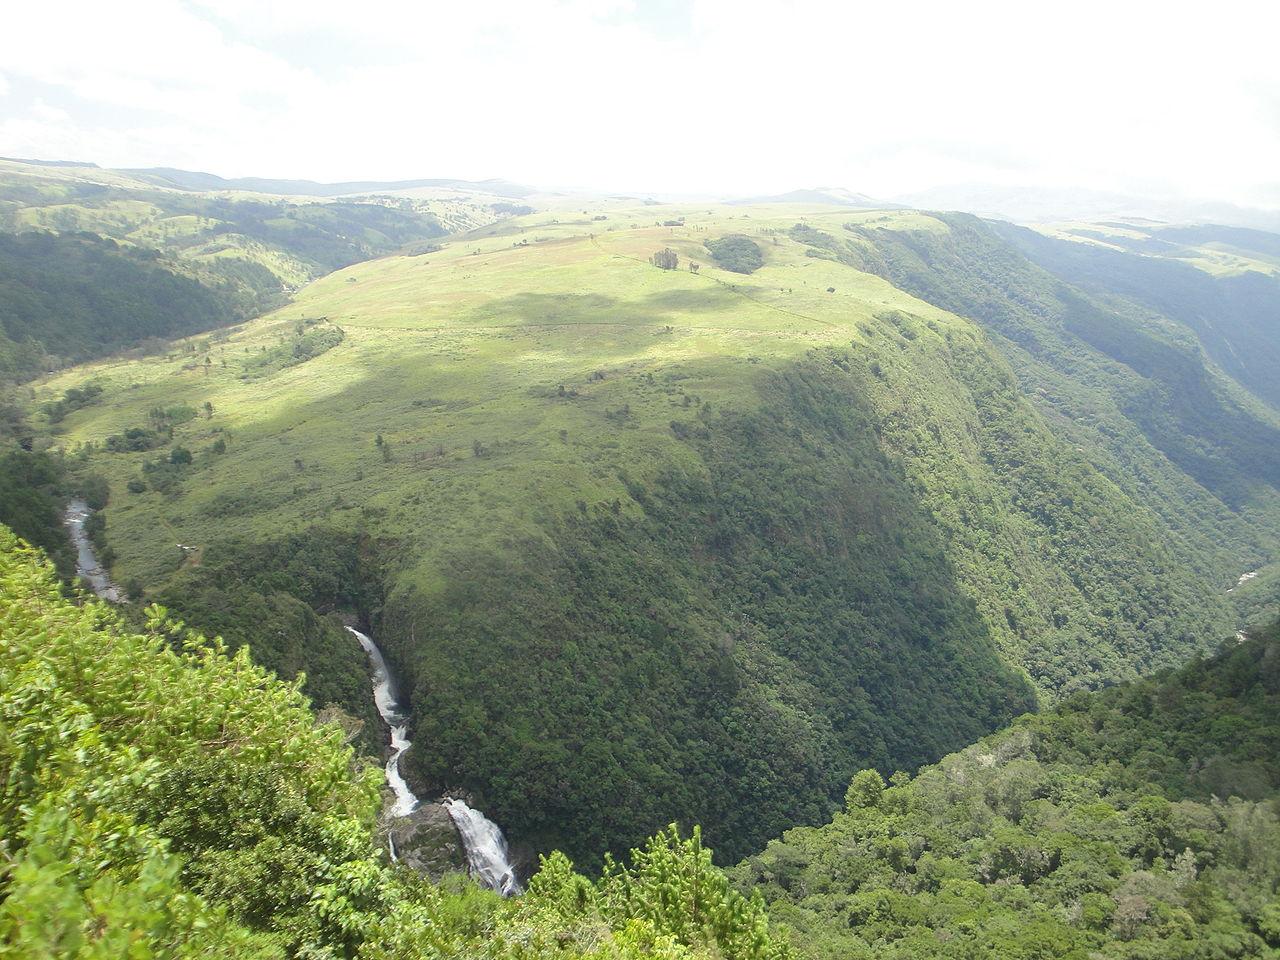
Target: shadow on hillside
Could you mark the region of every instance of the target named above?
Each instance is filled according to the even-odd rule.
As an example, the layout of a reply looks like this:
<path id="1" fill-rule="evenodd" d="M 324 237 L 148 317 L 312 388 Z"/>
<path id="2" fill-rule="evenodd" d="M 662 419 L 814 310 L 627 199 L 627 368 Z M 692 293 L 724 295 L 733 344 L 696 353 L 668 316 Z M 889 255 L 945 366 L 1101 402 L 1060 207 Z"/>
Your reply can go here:
<path id="1" fill-rule="evenodd" d="M 905 291 L 964 317 L 1020 347 L 1029 357 L 1091 391 L 1108 396 L 1156 449 L 1202 486 L 1236 510 L 1252 498 L 1251 486 L 1258 480 L 1275 488 L 1280 482 L 1280 431 L 1237 403 L 1207 367 L 1192 334 L 1205 338 L 1207 352 L 1225 355 L 1231 346 L 1219 329 L 1212 337 L 1206 331 L 1216 310 L 1225 319 L 1242 309 L 1233 284 L 1218 289 L 1219 282 L 1189 266 L 1109 251 L 1095 251 L 1079 243 L 1056 240 L 1018 226 L 985 222 L 967 214 L 938 215 L 952 228 L 947 235 L 855 230 L 875 246 L 876 259 L 862 265 Z M 1258 336 L 1259 310 L 1256 290 L 1247 298 L 1251 334 L 1236 351 L 1246 356 L 1256 342 L 1258 369 L 1266 371 L 1276 338 Z M 1153 306 L 1184 326 L 1178 331 L 1149 315 Z M 1027 363 L 1006 349 L 1006 357 L 1025 374 Z M 1268 313 L 1267 330 L 1276 328 Z M 1273 313 L 1277 289 L 1269 301 Z"/>
<path id="2" fill-rule="evenodd" d="M 543 521 L 543 536 L 515 540 L 500 551 L 463 542 L 440 545 L 443 584 L 390 584 L 380 637 L 405 665 L 412 685 L 416 741 L 432 745 L 411 760 L 424 781 L 438 789 L 463 786 L 514 836 L 561 847 L 590 864 L 606 849 L 620 851 L 670 821 L 700 822 L 722 858 L 735 860 L 793 824 L 824 822 L 858 768 L 911 769 L 957 749 L 1035 704 L 1022 673 L 1002 662 L 983 620 L 961 588 L 936 526 L 879 445 L 866 403 L 853 380 L 831 366 L 814 363 L 760 376 L 765 402 L 757 409 L 690 417 L 676 433 L 702 467 L 656 464 L 650 480 L 624 478 L 625 499 L 582 499 L 577 510 Z M 583 452 L 599 471 L 611 455 L 604 449 Z M 708 360 L 705 376 L 724 375 Z"/>
<path id="3" fill-rule="evenodd" d="M 599 293 L 570 293 L 560 294 L 522 293 L 488 302 L 464 315 L 462 325 L 469 326 L 504 324 L 532 326 L 547 325 L 601 324 L 643 327 L 680 323 L 683 314 L 727 312 L 740 307 L 741 297 L 718 285 L 709 284 L 703 289 L 674 289 L 656 292 L 635 300 L 623 300 Z"/>

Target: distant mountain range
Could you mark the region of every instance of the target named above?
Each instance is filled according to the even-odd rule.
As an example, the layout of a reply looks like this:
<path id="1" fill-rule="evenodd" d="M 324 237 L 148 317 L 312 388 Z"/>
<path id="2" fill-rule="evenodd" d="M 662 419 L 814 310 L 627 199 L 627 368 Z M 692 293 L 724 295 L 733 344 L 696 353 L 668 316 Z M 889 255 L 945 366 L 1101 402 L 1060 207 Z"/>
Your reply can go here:
<path id="1" fill-rule="evenodd" d="M 159 186 L 192 191 L 238 190 L 283 195 L 330 197 L 389 192 L 422 188 L 434 188 L 481 192 L 505 198 L 518 199 L 529 196 L 536 191 L 531 188 L 500 179 L 473 181 L 446 178 L 391 181 L 357 181 L 326 183 L 304 180 L 278 179 L 251 177 L 227 179 L 210 173 L 189 171 L 172 168 L 123 169 L 133 177 Z"/>
<path id="2" fill-rule="evenodd" d="M 802 188 L 779 194 L 731 199 L 729 205 L 773 203 L 838 205 L 858 209 L 912 209 L 967 212 L 982 216 L 1029 224 L 1063 221 L 1145 218 L 1157 223 L 1208 223 L 1280 233 L 1280 210 L 1242 207 L 1228 203 L 1140 197 L 1117 193 L 1062 188 L 1020 187 L 975 183 L 946 185 L 884 199 L 838 187 Z"/>
<path id="3" fill-rule="evenodd" d="M 775 195 L 736 199 L 727 202 L 732 205 L 744 205 L 765 203 L 830 204 L 862 209 L 902 209 L 904 204 L 877 199 L 864 194 L 837 187 L 815 187 L 817 188 L 799 189 Z"/>
<path id="4" fill-rule="evenodd" d="M 1022 223 L 1039 223 L 1070 220 L 1095 220 L 1113 218 L 1145 218 L 1173 223 L 1207 223 L 1280 232 L 1280 210 L 1242 207 L 1228 203 L 1131 196 L 1119 193 L 1068 188 L 1016 187 L 988 184 L 953 184 L 902 195 L 895 198 L 899 203 L 918 209 L 963 211 L 986 217 L 1011 220 Z"/>

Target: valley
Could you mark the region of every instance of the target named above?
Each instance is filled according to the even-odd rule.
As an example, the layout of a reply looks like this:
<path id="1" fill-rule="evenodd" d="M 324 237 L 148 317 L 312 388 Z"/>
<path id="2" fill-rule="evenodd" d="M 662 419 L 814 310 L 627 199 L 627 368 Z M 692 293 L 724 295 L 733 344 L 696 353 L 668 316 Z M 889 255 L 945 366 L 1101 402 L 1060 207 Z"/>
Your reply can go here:
<path id="1" fill-rule="evenodd" d="M 74 1 L 7 8 L 0 36 L 0 960 L 1280 960 L 1280 59 L 1280 6 L 770 3 L 537 0 L 515 3 L 219 3 L 161 0 L 125 7 Z"/>
<path id="2" fill-rule="evenodd" d="M 796 205 L 709 207 L 551 201 L 546 209 L 438 241 L 439 250 L 360 262 L 311 283 L 266 317 L 176 342 L 164 354 L 101 360 L 41 380 L 35 407 L 92 383 L 101 396 L 41 429 L 80 471 L 102 477 L 112 494 L 104 515 L 115 577 L 289 676 L 305 669 L 312 697 L 362 718 L 373 744 L 367 689 L 353 676 L 361 652 L 323 615 L 345 609 L 370 622 L 413 707 L 405 775 L 429 793 L 463 790 L 519 840 L 593 863 L 676 820 L 700 823 L 723 858 L 738 859 L 793 824 L 824 822 L 858 768 L 915 770 L 1034 707 L 1183 662 L 1273 609 L 1279 507 L 1273 463 L 1277 412 L 1202 353 L 1194 332 L 1118 293 L 1101 294 L 1054 275 L 1030 238 L 956 216 Z M 718 264 L 706 242 L 742 236 L 761 253 L 749 274 Z M 254 609 L 309 624 L 292 650 L 280 647 Z M 676 270 L 649 262 L 661 250 L 675 253 Z M 1194 421 L 1180 401 L 1198 389 Z M 1230 594 L 1243 571 L 1263 572 Z"/>

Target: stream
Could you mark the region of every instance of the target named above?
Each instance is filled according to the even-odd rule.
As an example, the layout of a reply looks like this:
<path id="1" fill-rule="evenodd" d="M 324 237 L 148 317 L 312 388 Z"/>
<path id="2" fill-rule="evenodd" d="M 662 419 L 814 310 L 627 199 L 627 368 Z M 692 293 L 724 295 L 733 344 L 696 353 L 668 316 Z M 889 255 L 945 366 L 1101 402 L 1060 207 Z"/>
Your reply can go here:
<path id="1" fill-rule="evenodd" d="M 467 857 L 470 873 L 485 886 L 506 896 L 522 893 L 511 862 L 505 838 L 497 825 L 460 799 L 444 798 L 442 802 L 457 830 Z M 369 636 L 351 627 L 346 627 L 357 639 L 369 658 L 373 678 L 375 706 L 390 730 L 390 753 L 385 766 L 386 776 L 395 799 L 387 815 L 402 818 L 413 812 L 420 802 L 403 777 L 399 761 L 412 744 L 407 735 L 408 715 L 401 710 L 394 681 L 381 650 Z M 390 852 L 394 860 L 396 855 L 393 845 Z"/>
<path id="2" fill-rule="evenodd" d="M 72 499 L 64 511 L 63 521 L 76 552 L 76 571 L 78 576 L 89 584 L 98 598 L 118 603 L 125 599 L 123 592 L 112 583 L 108 573 L 99 563 L 91 540 L 85 530 L 85 525 L 92 513 L 91 509 L 83 499 Z"/>

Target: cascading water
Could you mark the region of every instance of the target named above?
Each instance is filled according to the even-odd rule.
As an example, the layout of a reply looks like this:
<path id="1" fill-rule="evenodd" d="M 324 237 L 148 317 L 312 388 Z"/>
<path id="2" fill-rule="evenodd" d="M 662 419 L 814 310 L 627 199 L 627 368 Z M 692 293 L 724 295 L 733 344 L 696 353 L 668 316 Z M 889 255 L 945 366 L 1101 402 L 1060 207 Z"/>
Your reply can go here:
<path id="1" fill-rule="evenodd" d="M 468 859 L 470 872 L 486 886 L 506 896 L 516 895 L 522 892 L 509 859 L 508 847 L 500 828 L 485 816 L 458 799 L 446 799 L 445 805 L 462 838 Z"/>
<path id="2" fill-rule="evenodd" d="M 508 897 L 522 892 L 509 859 L 507 844 L 499 827 L 461 800 L 449 799 L 443 802 L 461 838 L 471 874 L 484 885 Z M 375 704 L 380 715 L 391 731 L 390 742 L 391 752 L 385 767 L 386 777 L 396 799 L 388 814 L 393 817 L 403 817 L 412 813 L 419 803 L 400 771 L 400 759 L 412 744 L 407 735 L 407 715 L 401 711 L 390 670 L 380 650 L 370 637 L 351 627 L 346 627 L 357 639 L 369 658 L 373 675 Z M 391 846 L 391 857 L 396 858 L 395 848 Z"/>
<path id="3" fill-rule="evenodd" d="M 373 675 L 375 705 L 381 717 L 390 729 L 390 741 L 391 753 L 386 762 L 385 769 L 387 780 L 396 799 L 389 813 L 393 817 L 406 816 L 418 806 L 418 800 L 404 779 L 400 769 L 400 757 L 412 746 L 407 737 L 407 716 L 401 713 L 389 669 L 380 650 L 370 637 L 351 627 L 346 627 L 357 639 L 369 658 Z"/>

